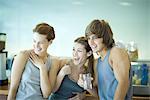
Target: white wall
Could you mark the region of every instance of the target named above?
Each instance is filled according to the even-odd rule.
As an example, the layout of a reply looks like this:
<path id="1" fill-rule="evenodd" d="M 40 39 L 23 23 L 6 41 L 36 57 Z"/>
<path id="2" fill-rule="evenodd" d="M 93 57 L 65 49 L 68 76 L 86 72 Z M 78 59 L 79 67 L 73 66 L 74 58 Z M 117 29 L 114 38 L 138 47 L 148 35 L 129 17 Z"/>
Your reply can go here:
<path id="1" fill-rule="evenodd" d="M 149 13 L 148 18 L 148 23 L 149 21 L 148 26 L 148 30 L 149 28 L 148 35 L 148 40 L 147 44 L 149 45 L 148 47 L 149 49 L 147 50 L 148 52 L 147 51 L 148 55 L 148 58 L 150 58 L 150 6 L 150 0 L 149 0 L 148 5 L 149 3 L 148 10 L 148 15 Z"/>
<path id="2" fill-rule="evenodd" d="M 56 38 L 53 42 L 52 46 L 49 48 L 49 52 L 55 55 L 60 56 L 71 56 L 72 47 L 73 41 L 75 38 L 84 34 L 85 27 L 95 18 L 103 19 L 107 20 L 110 24 L 114 33 L 114 38 L 115 36 L 116 41 L 121 40 L 127 43 L 131 41 L 135 41 L 138 45 L 139 49 L 139 59 L 150 59 L 150 53 L 149 55 L 150 48 L 149 41 L 150 35 L 150 12 L 149 8 L 150 4 L 149 0 L 129 0 L 129 4 L 125 6 L 120 5 L 121 0 L 12 0 L 14 1 L 8 0 L 0 0 L 0 32 L 4 32 L 7 33 L 7 41 L 6 50 L 9 51 L 9 55 L 18 53 L 20 50 L 27 49 L 32 47 L 32 29 L 40 22 L 46 22 L 55 27 L 56 34 Z"/>

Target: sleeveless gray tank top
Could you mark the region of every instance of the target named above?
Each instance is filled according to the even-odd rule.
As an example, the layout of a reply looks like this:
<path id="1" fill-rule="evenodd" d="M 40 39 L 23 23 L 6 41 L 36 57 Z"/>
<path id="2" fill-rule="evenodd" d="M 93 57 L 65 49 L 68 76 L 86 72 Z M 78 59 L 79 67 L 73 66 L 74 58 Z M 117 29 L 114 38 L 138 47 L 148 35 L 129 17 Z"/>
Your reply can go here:
<path id="1" fill-rule="evenodd" d="M 27 64 L 26 62 L 25 68 L 22 74 L 22 75 L 18 89 L 16 96 L 16 100 L 47 100 L 45 99 L 44 99 L 42 93 L 40 85 L 40 71 L 28 58 Z M 49 70 L 51 65 L 51 62 L 50 55 L 49 55 L 47 60 L 45 64 L 46 64 L 47 68 L 47 70 Z"/>

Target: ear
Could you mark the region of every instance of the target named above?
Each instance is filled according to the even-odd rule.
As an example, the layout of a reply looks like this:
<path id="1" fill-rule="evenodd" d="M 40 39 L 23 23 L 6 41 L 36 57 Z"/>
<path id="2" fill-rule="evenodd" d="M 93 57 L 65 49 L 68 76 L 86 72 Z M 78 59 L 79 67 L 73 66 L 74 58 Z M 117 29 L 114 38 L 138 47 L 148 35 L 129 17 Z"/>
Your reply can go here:
<path id="1" fill-rule="evenodd" d="M 50 40 L 49 43 L 49 45 L 51 45 L 53 41 L 54 40 Z"/>
<path id="2" fill-rule="evenodd" d="M 92 55 L 93 52 L 91 51 L 90 50 L 87 54 L 88 57 Z"/>

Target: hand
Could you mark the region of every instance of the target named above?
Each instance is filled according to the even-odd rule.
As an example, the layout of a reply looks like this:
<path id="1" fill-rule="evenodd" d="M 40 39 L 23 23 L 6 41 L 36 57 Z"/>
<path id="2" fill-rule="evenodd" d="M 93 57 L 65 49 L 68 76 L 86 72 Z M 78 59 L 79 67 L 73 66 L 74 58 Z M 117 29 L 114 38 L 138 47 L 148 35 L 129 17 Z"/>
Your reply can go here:
<path id="1" fill-rule="evenodd" d="M 71 69 L 69 65 L 64 65 L 60 71 L 61 74 L 65 76 L 66 75 L 71 74 Z"/>
<path id="2" fill-rule="evenodd" d="M 77 82 L 80 87 L 84 88 L 84 85 L 83 74 L 79 74 L 79 77 L 78 82 Z"/>
<path id="3" fill-rule="evenodd" d="M 34 51 L 31 51 L 30 54 L 30 58 L 29 58 L 34 65 L 38 68 L 41 69 L 42 66 L 44 66 L 44 62 L 41 58 L 37 57 L 39 56 L 35 54 Z"/>
<path id="4" fill-rule="evenodd" d="M 90 74 L 80 74 L 79 77 L 78 82 L 77 82 L 79 86 L 87 90 L 88 89 L 92 89 L 92 83 L 91 82 L 93 79 Z M 83 75 L 84 75 L 84 76 L 83 77 Z"/>
<path id="5" fill-rule="evenodd" d="M 77 92 L 73 92 L 73 94 L 77 94 L 73 97 L 68 99 L 69 100 L 83 100 L 85 97 L 86 92 L 79 93 Z"/>

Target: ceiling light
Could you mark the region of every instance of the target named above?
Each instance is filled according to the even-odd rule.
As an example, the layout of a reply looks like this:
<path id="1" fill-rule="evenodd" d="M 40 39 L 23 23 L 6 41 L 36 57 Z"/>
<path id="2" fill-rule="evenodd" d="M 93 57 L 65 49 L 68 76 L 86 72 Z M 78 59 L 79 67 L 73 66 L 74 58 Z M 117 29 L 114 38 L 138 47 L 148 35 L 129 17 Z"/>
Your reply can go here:
<path id="1" fill-rule="evenodd" d="M 75 1 L 71 3 L 74 5 L 83 5 L 83 2 L 79 1 Z"/>
<path id="2" fill-rule="evenodd" d="M 120 2 L 119 4 L 123 6 L 131 6 L 131 3 L 127 2 Z"/>

